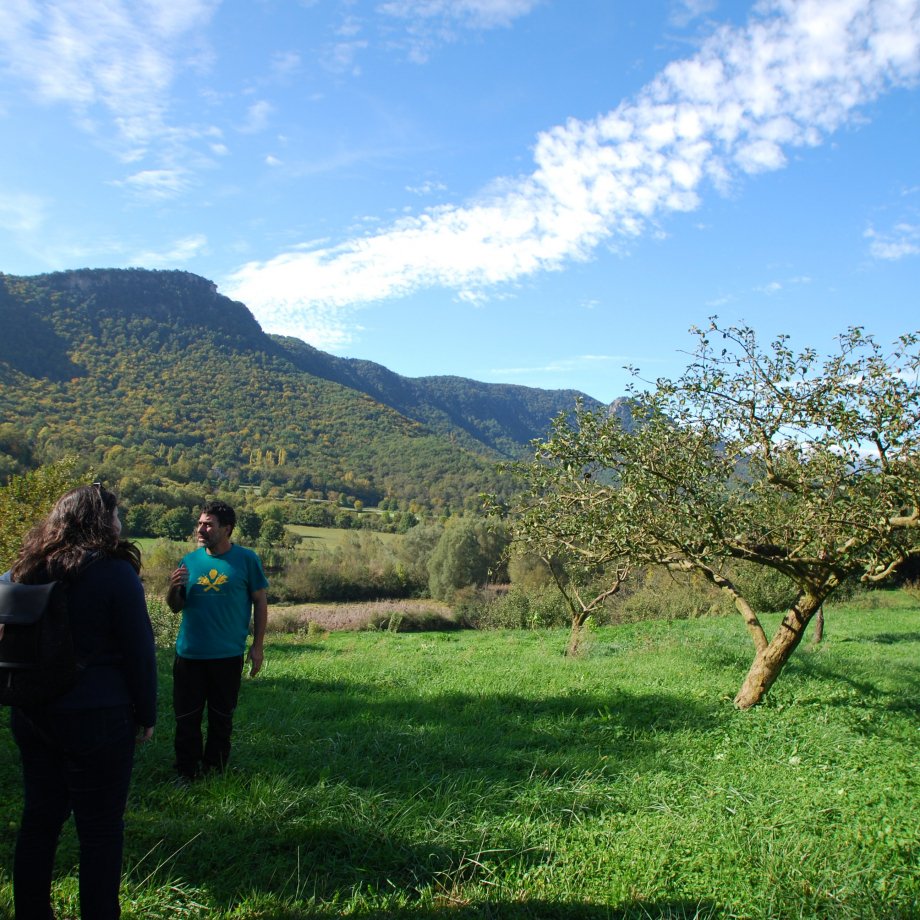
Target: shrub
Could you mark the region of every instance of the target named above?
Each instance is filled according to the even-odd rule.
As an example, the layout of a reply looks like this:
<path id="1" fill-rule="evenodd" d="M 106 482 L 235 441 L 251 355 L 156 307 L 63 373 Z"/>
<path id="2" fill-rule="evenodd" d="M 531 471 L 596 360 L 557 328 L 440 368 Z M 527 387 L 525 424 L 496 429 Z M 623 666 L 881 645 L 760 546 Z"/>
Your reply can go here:
<path id="1" fill-rule="evenodd" d="M 660 619 L 671 620 L 735 614 L 735 609 L 731 601 L 720 592 L 706 583 L 698 576 L 676 576 L 660 568 L 650 568 L 639 573 L 635 584 L 621 596 L 615 597 L 608 607 L 608 621 L 615 623 Z"/>
<path id="2" fill-rule="evenodd" d="M 517 586 L 529 589 L 543 588 L 555 584 L 552 575 L 546 563 L 536 555 L 527 553 L 514 553 L 508 561 L 508 572 L 511 583 Z"/>
<path id="3" fill-rule="evenodd" d="M 512 585 L 506 592 L 491 592 L 484 590 L 461 592 L 455 600 L 454 607 L 473 628 L 532 629 L 550 628 L 566 626 L 571 623 L 571 615 L 565 600 L 553 584 L 535 588 Z"/>
<path id="4" fill-rule="evenodd" d="M 451 600 L 459 590 L 472 586 L 483 586 L 489 579 L 491 573 L 500 566 L 503 554 L 508 542 L 504 529 L 484 519 L 462 518 L 446 527 L 428 561 L 429 587 L 432 597 L 445 600 Z"/>
<path id="5" fill-rule="evenodd" d="M 741 561 L 734 564 L 731 575 L 742 594 L 757 612 L 779 612 L 788 610 L 794 603 L 798 595 L 798 589 L 794 583 L 777 571 L 761 565 L 755 565 Z"/>
<path id="6" fill-rule="evenodd" d="M 148 594 L 164 595 L 168 588 L 170 575 L 178 565 L 183 555 L 188 551 L 189 547 L 187 543 L 179 543 L 166 539 L 159 539 L 143 554 L 141 576 Z"/>
<path id="7" fill-rule="evenodd" d="M 174 647 L 181 619 L 181 613 L 173 613 L 161 597 L 147 595 L 147 607 L 153 629 L 156 646 L 160 648 L 170 648 Z"/>
<path id="8" fill-rule="evenodd" d="M 272 580 L 270 594 L 273 599 L 289 602 L 352 601 L 421 596 L 424 592 L 424 583 L 415 580 L 388 548 L 374 535 L 361 531 L 352 535 L 346 543 L 330 552 L 321 552 L 313 556 L 291 555 L 281 577 Z"/>
<path id="9" fill-rule="evenodd" d="M 381 612 L 371 617 L 367 624 L 367 628 L 401 633 L 416 632 L 455 631 L 464 628 L 464 624 L 456 612 L 452 614 L 443 610 L 422 610 Z"/>

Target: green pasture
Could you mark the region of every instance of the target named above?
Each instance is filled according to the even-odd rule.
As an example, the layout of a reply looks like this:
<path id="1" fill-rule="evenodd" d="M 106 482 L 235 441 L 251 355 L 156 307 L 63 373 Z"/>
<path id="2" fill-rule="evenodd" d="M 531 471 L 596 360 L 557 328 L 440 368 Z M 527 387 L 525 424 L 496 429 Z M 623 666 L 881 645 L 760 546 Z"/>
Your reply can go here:
<path id="1" fill-rule="evenodd" d="M 365 534 L 369 537 L 379 538 L 384 544 L 397 542 L 402 539 L 401 535 L 381 532 L 302 525 L 285 524 L 285 529 L 299 539 L 298 549 L 310 551 L 333 550 L 347 544 L 350 540 L 354 540 L 359 534 Z"/>
<path id="2" fill-rule="evenodd" d="M 334 550 L 345 545 L 361 534 L 380 539 L 384 543 L 392 544 L 402 539 L 402 535 L 379 532 L 316 526 L 286 524 L 285 529 L 299 540 L 298 547 L 302 550 L 311 551 Z M 149 554 L 155 545 L 164 543 L 163 538 L 140 537 L 131 539 L 139 545 L 144 555 Z M 191 542 L 173 542 L 177 561 L 194 546 Z"/>
<path id="3" fill-rule="evenodd" d="M 127 821 L 124 917 L 256 920 L 345 917 L 472 918 L 840 918 L 890 920 L 920 917 L 920 609 L 906 594 L 880 595 L 873 608 L 830 607 L 824 644 L 801 647 L 763 705 L 741 713 L 730 704 L 752 655 L 741 618 L 654 622 L 597 629 L 584 658 L 566 660 L 566 631 L 512 631 L 408 634 L 373 632 L 268 637 L 264 675 L 243 685 L 231 772 L 184 790 L 172 787 L 169 652 L 162 653 L 161 721 L 154 742 L 139 751 Z M 21 802 L 15 748 L 7 731 L 0 733 L 0 827 L 0 915 L 11 912 L 12 845 Z M 62 839 L 54 891 L 59 918 L 76 917 L 76 843 L 69 825 Z"/>

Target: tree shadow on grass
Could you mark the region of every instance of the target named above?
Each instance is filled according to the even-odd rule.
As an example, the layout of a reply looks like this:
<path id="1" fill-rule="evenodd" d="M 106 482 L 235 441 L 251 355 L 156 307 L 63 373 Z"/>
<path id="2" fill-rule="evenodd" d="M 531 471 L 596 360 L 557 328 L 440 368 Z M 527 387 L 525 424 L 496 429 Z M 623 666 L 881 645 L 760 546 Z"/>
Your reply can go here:
<path id="1" fill-rule="evenodd" d="M 289 897 L 300 890 L 300 866 L 309 880 L 311 896 L 321 903 L 342 903 L 359 891 L 403 892 L 411 899 L 426 891 L 491 884 L 507 870 L 516 878 L 527 878 L 532 868 L 571 857 L 554 853 L 553 843 L 533 839 L 552 819 L 563 823 L 627 811 L 626 798 L 617 794 L 618 777 L 652 770 L 681 774 L 685 764 L 659 755 L 670 734 L 690 727 L 703 732 L 716 721 L 713 707 L 670 694 L 578 693 L 537 698 L 507 693 L 486 696 L 458 693 L 421 697 L 387 695 L 378 684 L 275 677 L 247 685 L 236 719 L 232 771 L 184 790 L 172 789 L 164 763 L 144 762 L 136 775 L 129 839 L 138 881 L 151 871 L 142 854 L 154 850 L 166 855 L 157 879 L 184 879 L 226 910 L 255 894 Z M 450 917 L 622 916 L 592 908 L 552 904 L 553 913 L 524 912 L 530 905 L 506 906 L 518 913 L 483 913 L 492 907 L 450 909 Z M 554 816 L 528 823 L 521 814 L 530 811 Z"/>
<path id="2" fill-rule="evenodd" d="M 880 633 L 867 636 L 855 637 L 847 637 L 837 640 L 843 643 L 848 642 L 874 643 L 878 644 L 891 645 L 906 642 L 920 643 L 920 632 L 908 632 L 904 633 Z"/>
<path id="3" fill-rule="evenodd" d="M 448 904 L 440 908 L 401 909 L 394 911 L 377 911 L 351 914 L 357 920 L 391 920 L 395 917 L 404 917 L 410 920 L 719 920 L 730 915 L 727 909 L 718 907 L 709 902 L 676 901 L 672 902 L 642 902 L 625 908 L 613 908 L 598 904 L 569 903 L 536 899 L 520 902 L 507 902 L 495 901 L 458 905 Z M 257 913 L 258 920 L 306 920 L 329 915 L 324 912 L 306 912 L 293 914 L 289 911 Z"/>

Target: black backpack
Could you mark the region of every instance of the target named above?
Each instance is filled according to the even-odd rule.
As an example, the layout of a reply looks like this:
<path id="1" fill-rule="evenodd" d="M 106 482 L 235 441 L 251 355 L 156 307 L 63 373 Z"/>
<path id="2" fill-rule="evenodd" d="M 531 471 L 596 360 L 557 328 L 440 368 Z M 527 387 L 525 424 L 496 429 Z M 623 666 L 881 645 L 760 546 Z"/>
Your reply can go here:
<path id="1" fill-rule="evenodd" d="M 61 582 L 34 585 L 0 581 L 0 704 L 26 707 L 42 705 L 62 694 L 75 683 L 78 670 L 68 611 L 66 586 Z"/>

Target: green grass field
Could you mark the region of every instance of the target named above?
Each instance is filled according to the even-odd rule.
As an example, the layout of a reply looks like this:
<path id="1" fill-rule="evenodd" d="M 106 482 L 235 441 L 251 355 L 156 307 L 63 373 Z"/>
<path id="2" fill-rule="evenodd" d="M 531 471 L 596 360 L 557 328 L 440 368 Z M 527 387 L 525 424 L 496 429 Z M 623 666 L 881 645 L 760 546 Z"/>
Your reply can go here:
<path id="1" fill-rule="evenodd" d="M 284 528 L 299 539 L 298 548 L 302 550 L 312 551 L 319 550 L 333 550 L 362 533 L 379 539 L 384 543 L 396 543 L 402 539 L 402 535 L 371 531 L 351 530 L 337 528 L 287 524 Z"/>
<path id="2" fill-rule="evenodd" d="M 384 543 L 396 543 L 402 539 L 402 535 L 371 531 L 351 530 L 339 528 L 287 524 L 285 529 L 299 539 L 298 547 L 302 550 L 310 551 L 333 550 L 343 545 L 360 534 L 365 534 L 379 539 Z M 131 539 L 138 544 L 145 555 L 150 553 L 157 544 L 164 542 L 159 538 L 141 537 Z M 177 560 L 185 553 L 194 548 L 192 543 L 173 542 Z"/>
<path id="3" fill-rule="evenodd" d="M 764 705 L 742 714 L 730 704 L 752 656 L 741 619 L 694 620 L 598 629 L 584 659 L 565 660 L 565 632 L 335 633 L 325 638 L 270 636 L 264 675 L 244 682 L 231 772 L 183 790 L 172 787 L 168 653 L 162 660 L 161 721 L 155 741 L 139 752 L 127 822 L 124 917 L 243 920 L 346 916 L 454 918 L 877 918 L 920 918 L 920 610 L 902 594 L 875 609 L 831 608 L 823 646 L 799 650 Z M 0 734 L 0 778 L 7 793 L 0 804 L 0 912 L 11 912 L 10 866 L 20 798 L 16 751 L 6 730 Z M 76 916 L 76 843 L 69 825 L 60 846 L 55 893 L 59 918 Z"/>

